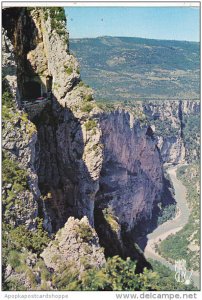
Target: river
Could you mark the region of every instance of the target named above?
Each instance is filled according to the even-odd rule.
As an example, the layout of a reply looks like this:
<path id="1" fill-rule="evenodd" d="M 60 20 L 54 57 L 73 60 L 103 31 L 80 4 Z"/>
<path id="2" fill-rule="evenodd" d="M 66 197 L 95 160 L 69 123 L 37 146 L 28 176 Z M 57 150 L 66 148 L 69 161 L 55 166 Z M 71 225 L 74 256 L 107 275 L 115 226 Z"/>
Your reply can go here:
<path id="1" fill-rule="evenodd" d="M 188 222 L 190 212 L 188 206 L 186 198 L 186 188 L 181 181 L 177 179 L 176 173 L 178 166 L 174 167 L 167 168 L 167 173 L 169 174 L 174 187 L 175 193 L 175 198 L 177 205 L 177 213 L 175 218 L 164 223 L 159 226 L 151 233 L 147 235 L 147 240 L 148 238 L 147 244 L 144 250 L 144 254 L 146 258 L 149 258 L 160 262 L 168 267 L 172 270 L 175 271 L 175 266 L 159 255 L 155 250 L 155 244 L 156 244 L 165 239 L 171 234 L 174 234 L 183 228 Z M 193 274 L 187 271 L 188 277 L 192 278 L 194 284 L 198 289 L 200 286 L 200 281 L 198 272 L 193 272 Z"/>

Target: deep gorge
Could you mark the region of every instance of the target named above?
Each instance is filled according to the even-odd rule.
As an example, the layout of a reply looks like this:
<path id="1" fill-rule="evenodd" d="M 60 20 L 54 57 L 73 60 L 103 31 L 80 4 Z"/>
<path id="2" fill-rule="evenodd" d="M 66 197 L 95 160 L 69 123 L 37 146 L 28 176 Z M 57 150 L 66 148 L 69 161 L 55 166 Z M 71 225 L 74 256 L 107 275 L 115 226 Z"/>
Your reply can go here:
<path id="1" fill-rule="evenodd" d="M 63 33 L 59 34 L 51 21 L 51 11 L 37 8 L 29 10 L 25 8 L 15 10 L 11 8 L 4 10 L 5 18 L 12 21 L 3 23 L 4 53 L 3 73 L 11 89 L 15 104 L 14 107 L 9 107 L 13 117 L 6 119 L 4 126 L 3 149 L 11 160 L 16 160 L 22 169 L 28 171 L 28 186 L 21 198 L 21 204 L 14 198 L 8 210 L 8 215 L 12 210 L 13 226 L 18 228 L 19 224 L 30 230 L 37 230 L 38 217 L 42 219 L 43 228 L 52 239 L 40 256 L 48 269 L 58 270 L 66 256 L 81 268 L 80 258 L 87 256 L 91 264 L 97 267 L 103 265 L 106 258 L 118 255 L 125 259 L 129 256 L 137 262 L 138 272 L 142 272 L 144 267 L 152 268 L 138 248 L 134 246 L 135 240 L 130 238 L 136 229 L 140 231 L 137 235 L 145 234 L 151 229 L 158 210 L 158 205 L 167 201 L 166 188 L 163 167 L 163 163 L 176 164 L 186 160 L 186 151 L 183 139 L 183 117 L 190 106 L 193 114 L 199 111 L 199 103 L 173 102 L 162 104 L 152 102 L 140 104 L 140 109 L 146 120 L 142 123 L 135 114 L 123 107 L 116 107 L 111 112 L 99 107 L 93 97 L 93 91 L 81 81 L 78 62 L 69 52 L 64 19 L 57 22 Z M 174 131 L 173 136 L 160 135 L 158 126 L 161 122 Z M 78 247 L 83 254 L 75 258 L 75 252 Z M 29 87 L 35 87 L 33 99 Z M 6 195 L 11 187 L 6 186 L 4 190 Z M 57 262 L 57 251 L 62 253 Z M 142 223 L 146 224 L 143 233 L 141 227 Z M 40 105 L 40 98 L 43 98 L 44 104 Z M 187 154 L 193 153 L 192 148 Z"/>

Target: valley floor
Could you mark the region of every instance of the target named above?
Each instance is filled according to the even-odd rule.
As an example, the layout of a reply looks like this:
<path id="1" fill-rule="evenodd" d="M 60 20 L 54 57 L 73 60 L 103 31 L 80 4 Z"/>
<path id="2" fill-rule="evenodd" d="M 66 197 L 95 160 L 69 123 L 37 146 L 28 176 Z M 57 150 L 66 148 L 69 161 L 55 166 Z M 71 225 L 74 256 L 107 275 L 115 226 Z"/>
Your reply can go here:
<path id="1" fill-rule="evenodd" d="M 146 258 L 156 260 L 168 267 L 172 270 L 175 270 L 175 265 L 174 265 L 161 256 L 159 254 L 157 250 L 157 245 L 162 241 L 172 234 L 173 235 L 179 231 L 188 223 L 190 212 L 187 201 L 186 196 L 186 188 L 181 181 L 178 180 L 176 174 L 177 169 L 179 166 L 175 167 L 170 167 L 167 171 L 172 181 L 175 191 L 175 198 L 177 205 L 178 211 L 174 219 L 166 222 L 157 227 L 153 232 L 147 235 L 148 241 L 146 246 L 144 252 Z M 187 277 L 192 279 L 195 285 L 198 287 L 200 286 L 199 279 L 199 273 L 190 271 L 192 272 L 187 272 Z"/>

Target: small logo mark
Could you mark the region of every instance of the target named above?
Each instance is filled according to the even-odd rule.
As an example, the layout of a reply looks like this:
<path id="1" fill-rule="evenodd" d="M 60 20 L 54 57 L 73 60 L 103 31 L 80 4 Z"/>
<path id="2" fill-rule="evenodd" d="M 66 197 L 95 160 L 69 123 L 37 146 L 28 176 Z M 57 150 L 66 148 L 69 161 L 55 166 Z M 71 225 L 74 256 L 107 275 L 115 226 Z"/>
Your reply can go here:
<path id="1" fill-rule="evenodd" d="M 175 261 L 175 280 L 178 282 L 183 283 L 187 285 L 189 285 L 191 283 L 191 279 L 193 271 L 189 272 L 191 273 L 189 275 L 186 268 L 186 260 L 182 259 L 180 260 Z"/>

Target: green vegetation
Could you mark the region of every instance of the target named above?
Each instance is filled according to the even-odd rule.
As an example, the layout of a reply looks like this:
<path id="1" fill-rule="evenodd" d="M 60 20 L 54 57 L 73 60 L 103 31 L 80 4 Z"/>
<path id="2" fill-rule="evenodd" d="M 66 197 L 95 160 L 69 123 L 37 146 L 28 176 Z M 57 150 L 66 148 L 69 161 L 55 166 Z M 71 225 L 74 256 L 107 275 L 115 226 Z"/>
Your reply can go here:
<path id="1" fill-rule="evenodd" d="M 58 93 L 59 87 L 60 89 L 60 84 L 55 82 L 53 84 L 53 90 L 56 90 Z"/>
<path id="2" fill-rule="evenodd" d="M 3 286 L 4 290 L 27 290 L 27 288 L 20 283 L 20 277 L 26 274 L 26 280 L 28 280 L 31 285 L 31 289 L 49 290 L 51 288 L 46 284 L 47 280 L 51 282 L 55 290 L 92 291 L 111 291 L 115 290 L 122 291 L 139 291 L 160 290 L 159 281 L 159 276 L 157 273 L 150 270 L 144 269 L 143 273 L 139 274 L 136 273 L 136 263 L 129 258 L 123 260 L 118 255 L 108 259 L 106 263 L 100 268 L 90 267 L 87 261 L 83 260 L 84 263 L 82 272 L 76 267 L 74 263 L 70 261 L 65 264 L 61 265 L 60 269 L 56 272 L 50 272 L 46 267 L 44 263 L 40 258 L 34 261 L 31 269 L 26 263 L 26 259 L 31 254 L 25 250 L 22 252 L 15 250 L 11 250 L 7 257 L 7 264 L 8 262 L 19 276 L 6 281 Z M 41 279 L 45 281 L 42 285 L 37 287 L 37 274 L 40 273 Z"/>
<path id="3" fill-rule="evenodd" d="M 162 241 L 162 242 L 158 248 L 158 252 L 168 260 L 172 262 L 176 260 L 182 259 L 182 258 L 186 260 L 187 264 L 187 268 L 192 269 L 193 266 L 190 263 L 190 253 L 188 253 L 188 250 L 189 242 L 186 237 L 192 233 L 188 226 L 185 226 L 185 228 L 174 235 L 170 235 L 166 240 Z"/>
<path id="4" fill-rule="evenodd" d="M 40 254 L 50 241 L 50 239 L 46 231 L 44 231 L 42 223 L 43 223 L 42 219 L 38 218 L 37 217 L 36 223 L 37 221 L 37 226 L 36 230 L 28 230 L 26 226 L 24 225 L 20 225 L 16 227 L 9 225 L 4 224 L 3 228 L 4 230 L 4 246 L 8 246 L 7 247 L 6 251 L 9 252 L 14 250 L 20 252 L 21 252 L 23 248 L 25 248 L 30 251 L 34 253 Z"/>
<path id="5" fill-rule="evenodd" d="M 11 250 L 9 253 L 8 258 L 8 264 L 10 264 L 12 268 L 15 268 L 20 266 L 20 256 L 19 252 L 15 250 Z"/>
<path id="6" fill-rule="evenodd" d="M 78 85 L 80 87 L 85 86 L 85 83 L 81 80 Z"/>
<path id="7" fill-rule="evenodd" d="M 67 33 L 65 27 L 66 22 L 66 18 L 64 8 L 60 7 L 45 7 L 47 8 L 43 8 L 44 16 L 46 21 L 50 16 L 51 28 L 52 32 L 53 31 L 55 30 L 57 34 L 61 36 L 66 44 L 67 42 Z"/>
<path id="8" fill-rule="evenodd" d="M 187 159 L 189 162 L 194 161 L 200 157 L 200 114 L 198 111 L 198 113 L 190 115 L 185 115 L 183 119 L 184 128 L 183 131 L 183 139 L 185 143 L 185 146 L 187 154 Z"/>
<path id="9" fill-rule="evenodd" d="M 176 206 L 175 204 L 172 204 L 165 206 L 161 212 L 161 213 L 158 217 L 158 222 L 157 220 L 158 225 L 159 225 L 165 222 L 174 218 L 176 214 Z"/>
<path id="10" fill-rule="evenodd" d="M 150 263 L 153 269 L 153 271 L 157 273 L 159 277 L 158 282 L 158 286 L 159 290 L 166 291 L 187 291 L 196 290 L 192 283 L 188 285 L 186 285 L 182 283 L 177 282 L 175 278 L 175 272 L 170 270 L 171 269 L 158 262 L 153 260 L 149 260 Z"/>
<path id="11" fill-rule="evenodd" d="M 28 120 L 28 115 L 27 113 L 23 113 L 17 110 L 16 108 L 3 105 L 2 107 L 2 111 L 3 129 L 5 125 L 3 124 L 6 122 L 11 122 L 15 123 L 19 122 L 20 124 L 24 124 L 26 129 L 26 133 L 31 137 L 36 131 L 36 126 L 32 122 Z"/>
<path id="12" fill-rule="evenodd" d="M 16 291 L 30 290 L 30 287 L 29 289 L 24 285 L 21 283 L 24 281 L 23 279 L 30 284 L 28 285 L 31 286 L 31 290 L 37 290 L 37 285 L 38 281 L 37 278 L 39 274 L 42 281 L 46 281 L 41 284 L 40 290 L 48 290 L 49 288 L 46 282 L 51 279 L 51 274 L 46 267 L 44 262 L 40 258 L 36 259 L 36 256 L 35 256 L 26 250 L 22 252 L 18 252 L 14 250 L 11 250 L 8 257 L 8 262 L 12 267 L 15 272 L 16 276 L 10 278 L 3 283 L 3 289 L 6 290 L 18 290 Z M 32 261 L 31 266 L 28 266 L 27 261 L 30 258 Z"/>
<path id="13" fill-rule="evenodd" d="M 25 125 L 26 129 L 26 133 L 31 137 L 33 134 L 34 133 L 38 132 L 37 131 L 35 124 L 28 120 L 28 114 L 26 113 L 22 113 L 20 116 L 20 118 L 23 122 Z"/>
<path id="14" fill-rule="evenodd" d="M 4 123 L 8 121 L 9 122 L 18 123 L 18 121 L 21 123 L 25 124 L 26 129 L 26 133 L 30 134 L 28 135 L 31 136 L 32 136 L 35 131 L 36 133 L 36 127 L 33 123 L 28 120 L 28 115 L 27 113 L 23 113 L 17 110 L 16 104 L 14 100 L 14 98 L 7 83 L 5 77 L 2 82 L 2 111 L 3 129 L 5 125 Z"/>
<path id="15" fill-rule="evenodd" d="M 82 107 L 81 108 L 82 113 L 83 112 L 90 113 L 92 110 L 94 106 L 90 103 L 84 103 Z"/>
<path id="16" fill-rule="evenodd" d="M 133 101 L 144 100 L 148 101 L 153 99 L 162 100 L 176 99 L 181 100 L 185 99 L 196 100 L 200 99 L 199 93 L 200 89 L 199 85 L 200 65 L 200 44 L 192 42 L 158 40 L 144 39 L 132 37 L 101 37 L 97 38 L 70 39 L 70 49 L 79 60 L 81 68 L 81 75 L 84 81 L 90 85 L 95 91 L 95 100 L 102 99 L 109 101 L 117 101 L 131 100 Z M 110 81 L 105 79 L 110 77 Z"/>
<path id="17" fill-rule="evenodd" d="M 53 281 L 54 287 L 60 290 L 102 291 L 109 290 L 107 291 L 120 290 L 128 291 L 149 290 L 158 290 L 158 275 L 155 273 L 146 269 L 144 271 L 142 274 L 136 274 L 136 263 L 129 258 L 126 260 L 121 259 L 118 255 L 108 259 L 106 264 L 102 268 L 98 269 L 92 267 L 79 274 L 79 271 L 75 268 L 73 264 L 69 263 L 69 265 L 61 267 L 61 269 L 58 273 L 53 275 Z"/>
<path id="18" fill-rule="evenodd" d="M 159 136 L 168 137 L 177 136 L 179 129 L 180 128 L 177 128 L 173 127 L 172 122 L 169 118 L 163 120 L 163 121 L 157 118 L 158 119 L 152 119 L 151 124 L 155 125 L 155 134 Z"/>
<path id="19" fill-rule="evenodd" d="M 97 124 L 97 122 L 95 120 L 91 119 L 89 120 L 84 124 L 87 131 L 89 131 L 95 128 L 96 128 Z"/>
<path id="20" fill-rule="evenodd" d="M 12 118 L 13 118 L 13 114 L 16 109 L 16 106 L 14 101 L 13 96 L 11 92 L 7 82 L 5 78 L 2 81 L 2 118 L 3 122 Z"/>
<path id="21" fill-rule="evenodd" d="M 27 170 L 20 168 L 19 163 L 13 159 L 10 158 L 6 152 L 3 152 L 2 159 L 2 183 L 5 188 L 6 186 L 6 189 L 2 197 L 3 212 L 8 219 L 11 217 L 12 211 L 10 211 L 11 207 L 14 207 L 14 205 L 19 204 L 23 204 L 20 202 L 22 202 L 17 196 L 26 189 L 28 189 L 28 175 Z"/>
<path id="22" fill-rule="evenodd" d="M 105 219 L 110 226 L 111 228 L 114 232 L 118 232 L 120 228 L 120 226 L 118 222 L 118 218 L 114 215 L 112 210 L 110 207 L 108 208 L 103 209 L 103 214 Z"/>
<path id="23" fill-rule="evenodd" d="M 87 94 L 89 95 L 85 95 L 84 100 L 85 102 L 89 102 L 93 100 L 93 98 L 92 94 Z"/>
<path id="24" fill-rule="evenodd" d="M 125 291 L 140 290 L 144 291 L 151 290 L 158 290 L 157 281 L 158 283 L 158 277 L 157 273 L 155 273 L 144 268 L 144 272 L 139 274 L 135 274 L 136 270 L 136 262 L 132 261 L 129 257 L 125 260 L 122 260 L 119 256 L 115 256 L 109 259 L 108 260 L 106 266 L 106 272 L 108 277 L 109 283 L 109 290 L 120 290 L 118 291 L 125 290 Z"/>
<path id="25" fill-rule="evenodd" d="M 187 189 L 187 197 L 189 205 L 191 212 L 188 223 L 184 227 L 184 228 L 174 235 L 170 235 L 168 238 L 161 242 L 158 248 L 159 253 L 167 259 L 174 263 L 174 260 L 182 259 L 182 258 L 186 260 L 187 266 L 190 269 L 195 270 L 199 270 L 199 262 L 200 254 L 199 250 L 200 240 L 200 221 L 199 184 L 199 164 L 195 164 L 187 166 L 183 166 L 178 169 L 177 174 L 178 178 L 183 182 Z"/>
<path id="26" fill-rule="evenodd" d="M 66 75 L 71 75 L 73 73 L 73 69 L 70 65 L 69 67 L 65 67 L 65 72 L 68 74 Z"/>
<path id="27" fill-rule="evenodd" d="M 83 223 L 84 224 L 81 224 L 76 227 L 76 231 L 79 236 L 86 242 L 89 242 L 91 239 L 92 241 L 93 235 L 91 228 L 88 225 Z"/>
<path id="28" fill-rule="evenodd" d="M 7 78 L 3 78 L 2 81 L 2 105 L 8 107 L 6 108 L 10 108 L 14 107 L 14 103 L 13 96 L 10 90 L 10 88 L 6 79 Z"/>
<path id="29" fill-rule="evenodd" d="M 108 259 L 105 265 L 99 269 L 92 267 L 85 269 L 81 274 L 71 261 L 65 266 L 61 266 L 60 271 L 52 275 L 52 281 L 54 288 L 59 290 L 88 291 L 142 291 L 181 290 L 194 290 L 193 284 L 187 285 L 176 282 L 175 277 L 175 273 L 166 267 L 157 262 L 150 261 L 154 270 L 144 269 L 143 273 L 138 274 L 136 271 L 136 263 L 129 258 L 125 260 L 121 259 L 119 256 L 115 256 Z"/>
<path id="30" fill-rule="evenodd" d="M 14 107 L 13 106 L 13 98 L 12 94 L 8 91 L 5 91 L 2 95 L 2 105 L 7 107 L 8 108 Z"/>
<path id="31" fill-rule="evenodd" d="M 66 22 L 66 18 L 64 8 L 60 7 L 45 7 L 47 8 L 43 8 L 44 12 L 45 19 L 47 20 L 48 18 L 49 15 L 50 17 L 50 18 L 54 19 L 54 22 L 62 22 Z M 54 23 L 54 25 L 58 25 L 55 23 Z"/>
<path id="32" fill-rule="evenodd" d="M 14 271 L 20 274 L 26 274 L 27 279 L 32 281 L 32 288 L 34 289 L 36 284 L 36 280 L 35 276 L 31 270 L 26 263 L 27 255 L 33 253 L 40 254 L 50 241 L 47 232 L 44 231 L 42 225 L 42 220 L 38 218 L 37 223 L 37 229 L 32 231 L 28 230 L 25 225 L 20 225 L 16 227 L 7 224 L 3 220 L 2 250 L 2 257 L 3 279 L 5 276 L 5 269 L 9 263 Z M 15 278 L 11 278 L 11 280 L 3 281 L 3 290 L 26 290 L 25 286 L 20 283 L 20 276 L 19 279 Z M 46 275 L 44 270 L 43 276 L 50 276 L 46 268 Z"/>

